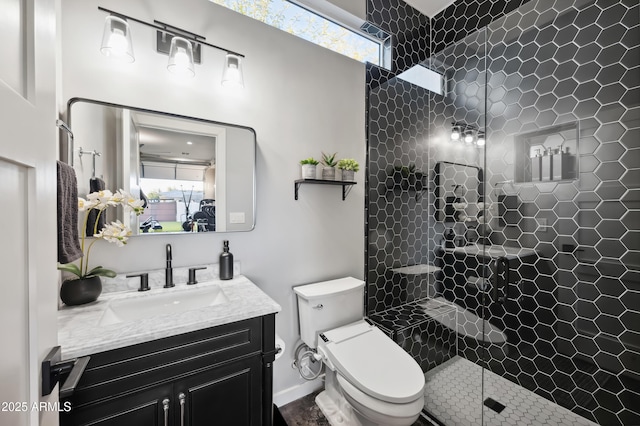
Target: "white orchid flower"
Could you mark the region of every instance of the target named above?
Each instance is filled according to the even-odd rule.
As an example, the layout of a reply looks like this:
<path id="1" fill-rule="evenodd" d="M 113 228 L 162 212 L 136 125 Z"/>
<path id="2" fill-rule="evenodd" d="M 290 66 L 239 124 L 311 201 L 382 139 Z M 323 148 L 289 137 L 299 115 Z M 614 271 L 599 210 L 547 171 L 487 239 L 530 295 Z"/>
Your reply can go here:
<path id="1" fill-rule="evenodd" d="M 107 225 L 97 234 L 94 235 L 95 238 L 103 239 L 108 242 L 113 243 L 120 247 L 124 246 L 129 238 L 132 234 L 132 230 L 118 220 Z"/>
<path id="2" fill-rule="evenodd" d="M 97 202 L 95 208 L 99 209 L 103 209 L 107 207 L 117 205 L 117 203 L 113 201 L 113 193 L 109 190 L 103 190 L 99 191 L 93 192 L 87 195 L 87 199 L 91 201 Z"/>
<path id="3" fill-rule="evenodd" d="M 124 189 L 120 189 L 114 193 L 111 198 L 111 201 L 116 204 L 114 205 L 122 204 L 130 195 L 123 190 Z"/>
<path id="4" fill-rule="evenodd" d="M 78 208 L 80 212 L 90 210 L 96 207 L 97 203 L 96 201 L 83 199 L 85 198 L 78 197 Z"/>

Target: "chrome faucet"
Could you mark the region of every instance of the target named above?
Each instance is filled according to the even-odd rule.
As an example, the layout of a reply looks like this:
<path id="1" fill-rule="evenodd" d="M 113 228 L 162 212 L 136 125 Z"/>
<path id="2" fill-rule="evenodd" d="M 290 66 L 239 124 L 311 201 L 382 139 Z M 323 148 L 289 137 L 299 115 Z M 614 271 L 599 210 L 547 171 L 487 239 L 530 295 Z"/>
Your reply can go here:
<path id="1" fill-rule="evenodd" d="M 170 288 L 175 286 L 173 282 L 172 258 L 172 249 L 170 244 L 166 244 L 166 256 L 165 279 L 165 283 L 164 288 Z"/>

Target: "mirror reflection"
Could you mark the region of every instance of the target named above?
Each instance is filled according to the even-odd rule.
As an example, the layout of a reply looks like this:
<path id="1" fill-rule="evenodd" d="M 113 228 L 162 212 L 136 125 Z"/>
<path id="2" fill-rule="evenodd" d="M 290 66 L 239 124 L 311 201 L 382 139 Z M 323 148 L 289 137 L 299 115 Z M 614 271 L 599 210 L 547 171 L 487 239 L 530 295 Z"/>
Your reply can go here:
<path id="1" fill-rule="evenodd" d="M 74 133 L 74 145 L 69 152 L 78 180 L 78 192 L 81 196 L 101 188 L 116 190 L 121 188 L 145 201 L 145 212 L 138 217 L 134 215 L 124 217 L 124 211 L 113 211 L 109 221 L 118 219 L 128 224 L 136 235 L 245 231 L 253 229 L 255 213 L 255 163 L 256 141 L 255 132 L 250 128 L 89 100 L 74 98 L 69 103 L 69 123 Z"/>
<path id="2" fill-rule="evenodd" d="M 483 173 L 482 168 L 465 164 L 442 161 L 435 164 L 435 220 L 445 222 L 476 222 L 482 214 L 484 197 L 483 190 Z"/>

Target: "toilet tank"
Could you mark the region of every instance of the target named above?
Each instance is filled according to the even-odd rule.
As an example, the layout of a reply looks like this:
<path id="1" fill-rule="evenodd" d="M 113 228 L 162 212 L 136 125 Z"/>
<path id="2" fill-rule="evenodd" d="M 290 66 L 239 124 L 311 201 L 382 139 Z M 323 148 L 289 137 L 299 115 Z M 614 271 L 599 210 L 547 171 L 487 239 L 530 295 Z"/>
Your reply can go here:
<path id="1" fill-rule="evenodd" d="M 364 282 L 350 277 L 293 287 L 297 295 L 300 331 L 303 342 L 312 348 L 316 348 L 318 334 L 331 329 L 363 319 L 364 299 Z"/>

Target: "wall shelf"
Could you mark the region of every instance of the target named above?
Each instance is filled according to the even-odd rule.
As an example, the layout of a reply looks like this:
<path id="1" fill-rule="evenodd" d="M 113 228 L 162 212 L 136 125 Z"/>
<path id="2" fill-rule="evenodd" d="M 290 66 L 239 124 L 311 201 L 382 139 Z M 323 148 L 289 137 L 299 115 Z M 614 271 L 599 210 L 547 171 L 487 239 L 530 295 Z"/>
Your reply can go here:
<path id="1" fill-rule="evenodd" d="M 314 184 L 333 185 L 337 185 L 342 186 L 342 200 L 344 201 L 352 188 L 353 184 L 354 185 L 358 183 L 354 181 L 337 181 L 314 179 L 299 179 L 294 182 L 295 200 L 298 200 L 298 195 L 299 189 L 302 184 Z"/>
<path id="2" fill-rule="evenodd" d="M 393 272 L 401 274 L 410 275 L 421 275 L 432 274 L 441 271 L 441 268 L 436 266 L 425 264 L 418 264 L 414 265 L 396 268 L 391 269 Z"/>

